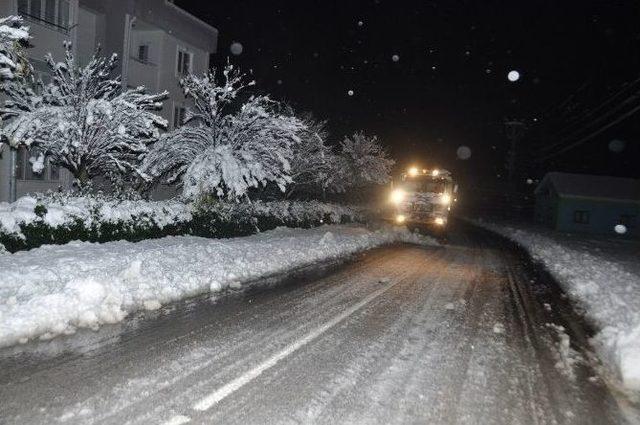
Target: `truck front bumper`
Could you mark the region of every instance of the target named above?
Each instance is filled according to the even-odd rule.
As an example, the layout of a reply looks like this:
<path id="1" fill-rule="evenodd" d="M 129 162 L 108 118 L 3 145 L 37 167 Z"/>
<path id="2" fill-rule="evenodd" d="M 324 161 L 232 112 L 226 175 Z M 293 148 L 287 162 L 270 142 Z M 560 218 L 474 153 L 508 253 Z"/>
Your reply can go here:
<path id="1" fill-rule="evenodd" d="M 444 228 L 447 224 L 447 217 L 443 215 L 435 214 L 432 213 L 428 214 L 422 214 L 410 213 L 398 212 L 395 214 L 394 221 L 398 224 L 408 224 L 421 225 L 439 228 Z"/>

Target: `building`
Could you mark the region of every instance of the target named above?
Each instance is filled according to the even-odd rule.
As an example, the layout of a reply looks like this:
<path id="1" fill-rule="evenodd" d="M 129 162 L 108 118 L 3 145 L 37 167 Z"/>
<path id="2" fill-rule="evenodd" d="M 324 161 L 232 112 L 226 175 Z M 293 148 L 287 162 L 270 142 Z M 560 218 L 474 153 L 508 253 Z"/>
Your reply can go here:
<path id="1" fill-rule="evenodd" d="M 97 47 L 101 47 L 103 55 L 117 53 L 120 59 L 114 75 L 121 74 L 123 87 L 134 87 L 144 84 L 150 92 L 169 91 L 170 97 L 159 114 L 168 120 L 170 129 L 180 125 L 184 117 L 186 102 L 178 83 L 180 77 L 187 73 L 204 73 L 209 67 L 210 54 L 216 53 L 218 30 L 175 5 L 170 0 L 7 0 L 0 2 L 0 16 L 19 14 L 25 18 L 30 28 L 32 41 L 27 53 L 35 69 L 46 81 L 49 71 L 43 58 L 50 51 L 55 58 L 62 59 L 64 52 L 63 44 L 65 40 L 71 41 L 79 64 L 86 65 Z M 42 174 L 33 174 L 29 161 L 30 154 L 21 148 L 16 155 L 16 196 L 71 186 L 73 178 L 64 170 L 47 164 Z M 4 149 L 0 157 L 0 201 L 9 201 L 12 197 L 10 189 L 12 155 L 9 149 Z M 158 196 L 167 196 L 172 190 L 160 189 Z"/>
<path id="2" fill-rule="evenodd" d="M 536 221 L 559 231 L 592 233 L 613 234 L 616 225 L 623 224 L 626 229 L 625 235 L 629 237 L 640 237 L 640 230 L 638 226 L 640 213 L 640 180 L 614 177 L 551 172 L 546 175 L 535 190 L 536 203 L 535 208 L 535 215 Z"/>

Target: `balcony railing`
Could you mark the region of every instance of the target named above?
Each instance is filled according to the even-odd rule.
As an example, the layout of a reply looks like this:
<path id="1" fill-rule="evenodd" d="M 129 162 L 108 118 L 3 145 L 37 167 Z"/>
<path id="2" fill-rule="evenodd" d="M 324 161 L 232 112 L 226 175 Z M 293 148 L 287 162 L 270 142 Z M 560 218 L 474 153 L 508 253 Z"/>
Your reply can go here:
<path id="1" fill-rule="evenodd" d="M 66 34 L 69 30 L 69 26 L 63 26 L 46 18 L 42 18 L 41 16 L 37 16 L 21 11 L 20 10 L 20 15 L 31 21 L 41 24 L 45 26 L 51 27 L 58 31 L 62 32 Z"/>
<path id="2" fill-rule="evenodd" d="M 138 63 L 145 65 L 156 67 L 158 65 L 154 63 L 147 60 L 141 60 L 139 57 L 131 55 L 130 58 L 132 60 Z"/>

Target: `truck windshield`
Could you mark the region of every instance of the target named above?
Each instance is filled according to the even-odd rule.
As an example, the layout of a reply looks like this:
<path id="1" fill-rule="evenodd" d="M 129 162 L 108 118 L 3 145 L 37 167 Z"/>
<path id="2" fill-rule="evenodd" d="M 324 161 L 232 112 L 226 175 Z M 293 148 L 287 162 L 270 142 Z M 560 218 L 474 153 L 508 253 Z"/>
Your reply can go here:
<path id="1" fill-rule="evenodd" d="M 445 182 L 440 180 L 426 179 L 407 179 L 403 184 L 407 191 L 413 191 L 418 192 L 439 193 L 443 193 L 445 190 Z"/>

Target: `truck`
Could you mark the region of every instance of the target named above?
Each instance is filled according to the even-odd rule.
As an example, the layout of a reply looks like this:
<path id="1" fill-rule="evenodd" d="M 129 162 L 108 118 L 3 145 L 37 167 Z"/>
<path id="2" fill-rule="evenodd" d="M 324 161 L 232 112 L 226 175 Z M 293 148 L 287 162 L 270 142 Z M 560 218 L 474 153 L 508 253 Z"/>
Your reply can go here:
<path id="1" fill-rule="evenodd" d="M 457 201 L 458 186 L 454 181 L 450 172 L 443 169 L 420 169 L 416 167 L 412 167 L 392 181 L 392 189 L 390 197 L 392 220 L 398 224 L 403 224 L 423 230 L 431 231 L 439 235 L 444 235 L 446 232 L 450 211 Z"/>

